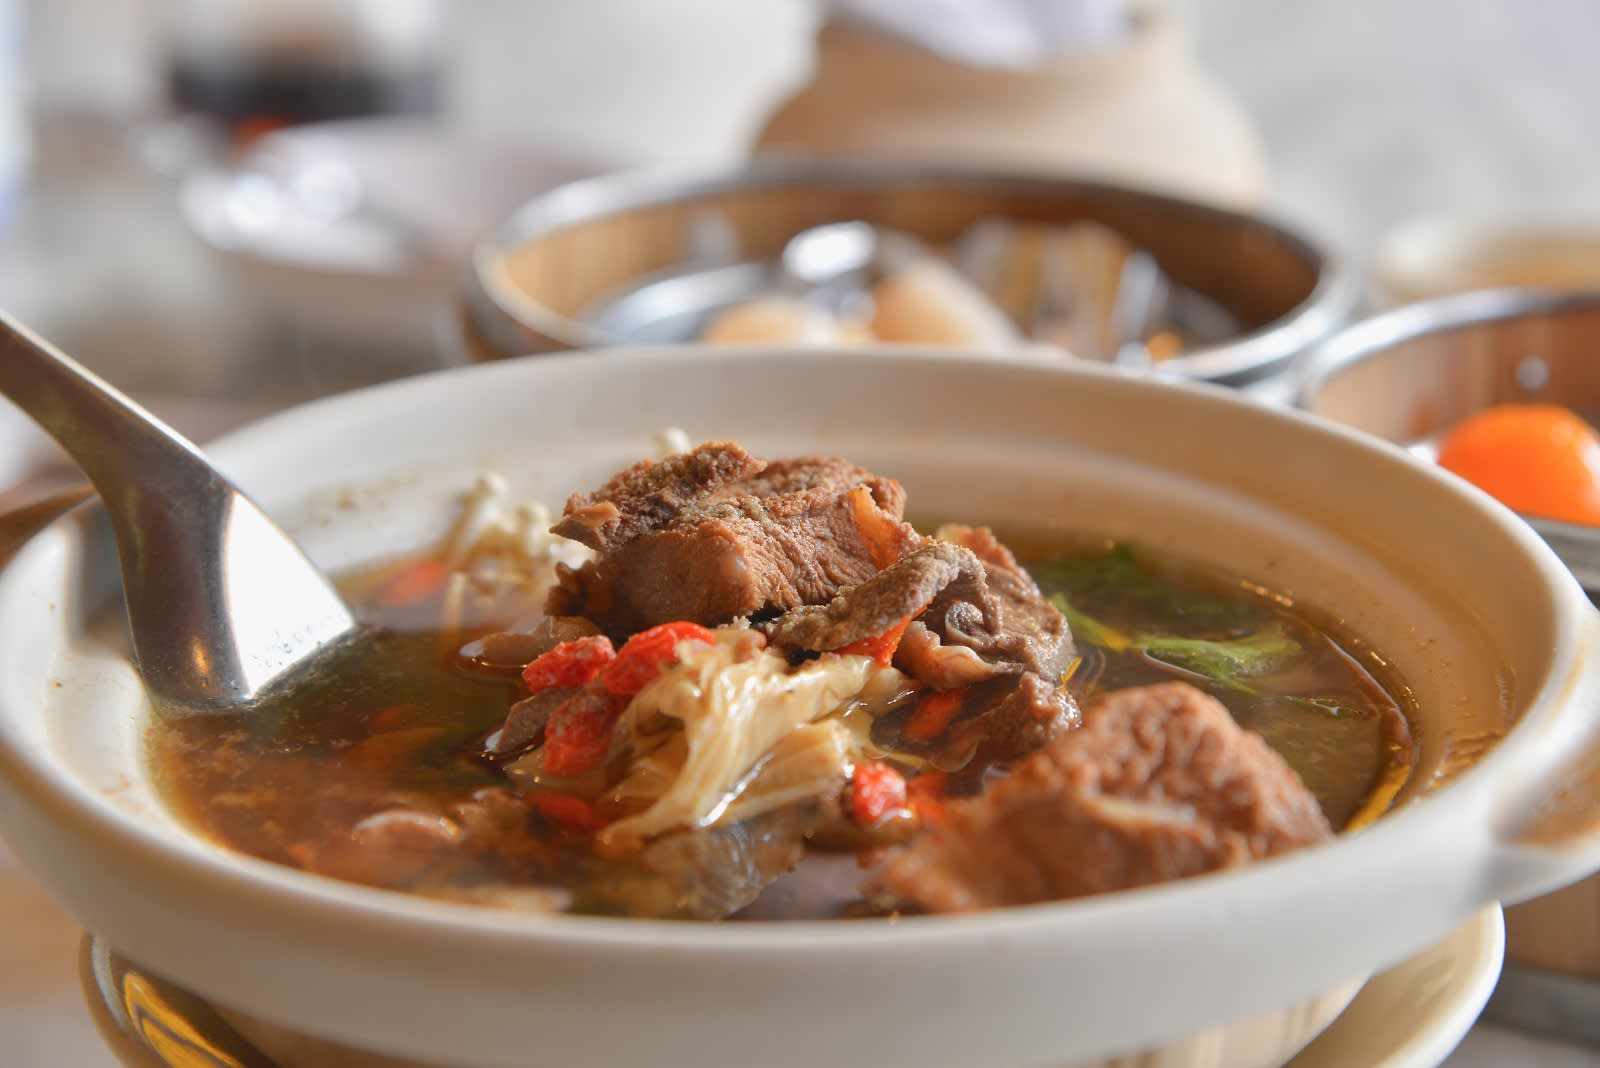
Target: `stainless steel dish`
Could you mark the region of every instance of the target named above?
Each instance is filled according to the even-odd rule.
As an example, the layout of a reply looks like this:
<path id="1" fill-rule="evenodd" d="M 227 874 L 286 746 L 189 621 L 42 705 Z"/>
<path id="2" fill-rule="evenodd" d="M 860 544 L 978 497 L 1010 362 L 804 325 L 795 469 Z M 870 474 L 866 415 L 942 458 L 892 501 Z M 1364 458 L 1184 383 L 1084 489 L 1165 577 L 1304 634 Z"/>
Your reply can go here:
<path id="1" fill-rule="evenodd" d="M 708 240 L 728 265 L 696 276 L 695 289 L 722 284 L 727 299 L 750 295 L 749 280 L 798 233 L 830 221 L 861 220 L 943 247 L 986 218 L 1045 224 L 1100 222 L 1152 257 L 1175 284 L 1211 301 L 1242 325 L 1244 332 L 1164 361 L 1160 368 L 1174 376 L 1243 385 L 1283 371 L 1295 357 L 1345 323 L 1356 299 L 1354 281 L 1330 255 L 1302 235 L 1261 218 L 1129 188 L 1085 181 L 956 167 L 785 160 L 763 162 L 732 174 L 631 173 L 578 181 L 531 199 L 475 248 L 465 279 L 464 332 L 470 353 L 484 359 L 616 344 L 620 339 L 584 317 L 587 311 L 648 280 L 670 279 L 683 263 L 704 255 Z M 1023 266 L 1007 284 L 1006 311 L 1035 300 L 1043 284 L 1038 271 Z M 670 285 L 651 287 L 665 299 L 673 293 Z"/>
<path id="2" fill-rule="evenodd" d="M 1559 403 L 1600 425 L 1600 292 L 1568 293 L 1503 289 L 1471 292 L 1395 309 L 1344 330 L 1318 347 L 1303 363 L 1297 388 L 1300 407 L 1396 443 L 1424 449 L 1440 432 L 1492 403 Z M 1528 520 L 1571 568 L 1593 598 L 1600 599 L 1600 530 L 1529 516 Z"/>

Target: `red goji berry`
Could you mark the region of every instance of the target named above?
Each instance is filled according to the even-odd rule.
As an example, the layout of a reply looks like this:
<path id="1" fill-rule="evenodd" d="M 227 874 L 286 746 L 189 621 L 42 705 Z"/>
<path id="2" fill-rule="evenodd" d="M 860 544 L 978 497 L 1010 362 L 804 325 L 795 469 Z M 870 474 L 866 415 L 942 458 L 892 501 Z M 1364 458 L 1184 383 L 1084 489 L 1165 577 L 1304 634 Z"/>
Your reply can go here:
<path id="1" fill-rule="evenodd" d="M 908 617 L 881 634 L 858 640 L 839 648 L 836 652 L 843 654 L 861 655 L 871 657 L 882 667 L 889 667 L 904 633 L 912 619 Z"/>
<path id="2" fill-rule="evenodd" d="M 597 766 L 607 754 L 616 722 L 625 704 L 604 693 L 584 691 L 565 701 L 554 710 L 546 727 L 544 749 L 544 768 L 551 776 L 566 778 L 581 775 Z"/>
<path id="3" fill-rule="evenodd" d="M 857 766 L 852 779 L 850 804 L 852 814 L 858 823 L 868 826 L 878 823 L 890 813 L 906 806 L 906 781 L 899 772 L 884 763 L 870 763 Z"/>
<path id="4" fill-rule="evenodd" d="M 906 738 L 916 741 L 928 741 L 942 733 L 961 710 L 966 691 L 964 687 L 931 693 L 923 698 L 905 724 L 902 733 Z"/>
<path id="5" fill-rule="evenodd" d="M 712 643 L 715 639 L 712 630 L 686 620 L 656 626 L 636 634 L 625 642 L 599 676 L 601 683 L 609 693 L 624 697 L 631 697 L 657 678 L 675 658 L 678 645 L 686 641 Z"/>
<path id="6" fill-rule="evenodd" d="M 595 677 L 616 655 L 609 638 L 601 635 L 584 637 L 564 642 L 536 658 L 524 667 L 521 677 L 531 693 L 551 687 L 574 688 L 581 687 Z"/>
<path id="7" fill-rule="evenodd" d="M 540 792 L 530 796 L 529 801 L 544 818 L 561 829 L 581 833 L 594 833 L 606 826 L 607 821 L 597 813 L 590 803 L 581 798 L 547 792 Z"/>
<path id="8" fill-rule="evenodd" d="M 442 589 L 451 574 L 442 561 L 429 557 L 411 564 L 388 580 L 374 596 L 375 603 L 383 607 L 397 607 L 421 601 Z"/>

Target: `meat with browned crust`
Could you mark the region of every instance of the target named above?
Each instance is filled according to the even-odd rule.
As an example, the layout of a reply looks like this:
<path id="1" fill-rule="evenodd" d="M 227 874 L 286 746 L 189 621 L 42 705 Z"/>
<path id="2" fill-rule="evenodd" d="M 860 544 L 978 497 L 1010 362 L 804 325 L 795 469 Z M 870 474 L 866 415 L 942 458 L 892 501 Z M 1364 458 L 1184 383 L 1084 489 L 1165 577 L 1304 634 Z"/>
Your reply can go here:
<path id="1" fill-rule="evenodd" d="M 972 552 L 947 542 L 929 541 L 866 580 L 839 593 L 827 604 L 796 607 L 775 621 L 767 631 L 770 641 L 812 651 L 832 650 L 876 636 L 921 613 L 940 594 L 955 585 L 994 611 L 983 584 L 983 566 Z"/>
<path id="2" fill-rule="evenodd" d="M 1006 763 L 1020 759 L 1081 723 L 1081 713 L 1076 701 L 1061 683 L 1050 681 L 1032 671 L 1017 676 L 997 680 L 974 692 L 985 708 L 981 713 L 957 724 L 951 731 L 948 749 L 953 753 L 969 750 L 983 763 Z"/>
<path id="3" fill-rule="evenodd" d="M 1082 728 L 1059 736 L 979 797 L 949 804 L 946 819 L 885 865 L 881 887 L 909 906 L 932 912 L 955 912 L 1041 902 L 1132 888 L 1239 865 L 1324 840 L 1333 833 L 1315 799 L 1287 764 L 1256 735 L 1240 728 L 1220 702 L 1185 683 L 1169 683 L 1109 693 L 1085 711 Z"/>
<path id="4" fill-rule="evenodd" d="M 936 689 L 972 688 L 964 703 L 966 713 L 949 732 L 943 748 L 949 761 L 1012 762 L 1077 724 L 1079 709 L 1059 683 L 1075 652 L 1066 620 L 1042 595 L 1032 578 L 988 529 L 952 526 L 860 585 L 845 590 L 826 605 L 794 608 L 767 627 L 771 641 L 810 650 L 834 650 L 883 632 L 908 619 L 914 619 L 902 636 L 893 662 L 920 682 Z"/>
<path id="5" fill-rule="evenodd" d="M 759 473 L 766 465 L 734 442 L 711 442 L 661 461 L 643 460 L 612 477 L 594 493 L 572 495 L 552 532 L 579 542 L 599 552 L 607 552 L 666 524 L 687 506 L 726 485 Z"/>
<path id="6" fill-rule="evenodd" d="M 985 589 L 994 607 L 973 600 L 959 589 L 949 589 L 933 603 L 923 623 L 942 638 L 943 645 L 970 648 L 986 661 L 1014 663 L 1052 683 L 1059 679 L 1075 654 L 1068 625 L 1061 613 L 1044 598 L 1036 583 L 989 528 L 952 525 L 940 529 L 940 536 L 971 551 L 983 564 Z"/>
<path id="7" fill-rule="evenodd" d="M 550 612 L 585 617 L 619 640 L 654 624 L 686 620 L 714 626 L 742 617 L 774 617 L 758 624 L 774 645 L 802 654 L 837 650 L 905 627 L 894 663 L 927 687 L 971 690 L 946 742 L 952 758 L 1007 762 L 1018 759 L 1077 723 L 1077 708 L 1059 684 L 1075 653 L 1066 621 L 988 528 L 950 527 L 942 539 L 925 539 L 901 519 L 906 496 L 900 485 L 838 458 L 755 459 L 734 443 L 714 442 L 661 462 L 636 464 L 593 493 L 575 495 L 556 531 L 586 540 L 600 555 L 580 569 L 563 569 L 546 605 Z M 500 736 L 500 747 L 525 743 L 540 730 L 540 708 L 528 704 Z"/>
<path id="8" fill-rule="evenodd" d="M 573 496 L 555 531 L 599 548 L 601 555 L 580 569 L 563 569 L 546 605 L 551 613 L 587 616 L 616 639 L 659 623 L 688 620 L 711 626 L 762 612 L 828 602 L 843 588 L 861 583 L 923 539 L 900 518 L 905 496 L 899 485 L 838 458 L 800 458 L 769 463 L 751 458 L 737 444 L 713 443 L 657 464 L 635 465 L 593 494 Z"/>

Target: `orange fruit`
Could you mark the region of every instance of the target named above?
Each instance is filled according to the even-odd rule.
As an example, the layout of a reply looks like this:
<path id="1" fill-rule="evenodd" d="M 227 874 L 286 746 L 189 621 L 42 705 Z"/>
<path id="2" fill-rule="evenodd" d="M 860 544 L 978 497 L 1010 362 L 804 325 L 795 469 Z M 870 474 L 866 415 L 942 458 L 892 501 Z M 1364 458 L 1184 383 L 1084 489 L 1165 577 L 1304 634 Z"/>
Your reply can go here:
<path id="1" fill-rule="evenodd" d="M 1438 463 L 1475 484 L 1511 508 L 1525 514 L 1583 524 L 1600 525 L 1600 434 L 1572 411 L 1556 405 L 1505 405 L 1487 408 L 1451 429 L 1440 444 Z"/>

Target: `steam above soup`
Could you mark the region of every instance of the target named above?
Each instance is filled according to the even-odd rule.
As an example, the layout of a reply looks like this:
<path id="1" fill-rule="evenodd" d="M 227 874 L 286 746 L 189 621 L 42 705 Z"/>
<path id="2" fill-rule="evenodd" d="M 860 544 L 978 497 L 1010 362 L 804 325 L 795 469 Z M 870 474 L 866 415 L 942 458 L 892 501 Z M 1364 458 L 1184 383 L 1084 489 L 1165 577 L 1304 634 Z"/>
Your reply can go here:
<path id="1" fill-rule="evenodd" d="M 969 910 L 1107 892 L 1229 867 L 1316 842 L 1382 811 L 1411 765 L 1410 737 L 1399 704 L 1363 665 L 1360 648 L 1252 587 L 1121 546 L 1015 534 L 1020 558 L 987 528 L 949 525 L 927 537 L 905 522 L 901 486 L 838 458 L 758 459 L 733 443 L 713 443 L 624 470 L 593 492 L 574 496 L 552 528 L 538 511 L 505 512 L 486 483 L 469 500 L 460 529 L 436 554 L 348 578 L 346 589 L 370 625 L 367 639 L 271 709 L 248 720 L 161 719 L 152 735 L 152 760 L 166 793 L 182 815 L 230 847 L 323 875 L 431 895 L 527 908 L 652 917 L 803 916 Z"/>

